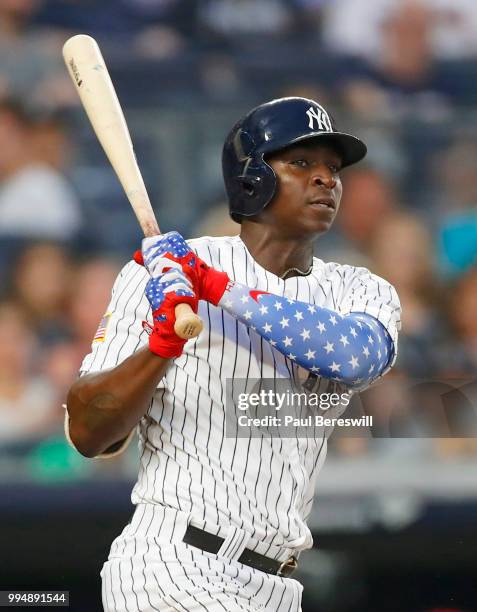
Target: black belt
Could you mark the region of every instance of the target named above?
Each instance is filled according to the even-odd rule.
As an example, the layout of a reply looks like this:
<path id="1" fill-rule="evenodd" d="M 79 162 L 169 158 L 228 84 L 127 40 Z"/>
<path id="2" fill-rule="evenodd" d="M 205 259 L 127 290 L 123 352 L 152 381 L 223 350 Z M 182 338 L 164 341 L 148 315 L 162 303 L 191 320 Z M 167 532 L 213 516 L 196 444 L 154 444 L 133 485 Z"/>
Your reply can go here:
<path id="1" fill-rule="evenodd" d="M 238 558 L 238 562 L 264 572 L 284 577 L 290 576 L 297 567 L 297 560 L 293 555 L 283 562 L 265 556 L 246 548 Z M 189 525 L 183 538 L 183 542 L 185 543 L 213 554 L 217 554 L 225 539 L 215 535 L 190 525 Z"/>

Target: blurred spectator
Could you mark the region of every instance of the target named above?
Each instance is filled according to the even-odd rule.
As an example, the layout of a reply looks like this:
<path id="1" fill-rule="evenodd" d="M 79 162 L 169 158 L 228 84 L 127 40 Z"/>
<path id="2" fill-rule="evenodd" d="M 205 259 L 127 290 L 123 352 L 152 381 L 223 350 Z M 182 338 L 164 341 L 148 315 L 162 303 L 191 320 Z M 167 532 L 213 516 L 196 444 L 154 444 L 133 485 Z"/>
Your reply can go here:
<path id="1" fill-rule="evenodd" d="M 64 150 L 65 141 L 59 125 L 41 123 L 37 126 L 21 105 L 13 101 L 2 101 L 0 105 L 0 192 L 0 237 L 51 239 L 61 241 L 71 240 L 79 230 L 81 225 L 81 213 L 76 194 L 55 165 L 66 162 Z"/>
<path id="2" fill-rule="evenodd" d="M 454 333 L 455 342 L 449 349 L 449 369 L 451 373 L 474 375 L 477 367 L 477 325 L 476 321 L 477 305 L 477 267 L 474 266 L 461 278 L 455 284 L 449 292 L 449 315 L 451 327 Z M 462 371 L 455 370 L 457 365 L 461 365 Z"/>
<path id="3" fill-rule="evenodd" d="M 187 44 L 183 32 L 190 35 L 195 31 L 193 0 L 104 0 L 99 3 L 95 0 L 46 0 L 35 21 L 36 23 L 73 32 L 83 31 L 97 38 L 102 48 L 107 50 L 109 57 L 115 60 L 161 59 L 175 55 Z"/>
<path id="4" fill-rule="evenodd" d="M 402 321 L 404 330 L 408 333 L 415 333 L 425 325 L 429 315 L 429 308 L 433 306 L 436 295 L 434 291 L 433 264 L 433 252 L 430 233 L 418 218 L 409 213 L 397 211 L 379 219 L 379 229 L 371 238 L 370 251 L 376 272 L 386 278 L 396 288 L 403 307 Z"/>
<path id="5" fill-rule="evenodd" d="M 50 344 L 68 336 L 69 332 L 68 327 L 67 312 L 70 287 L 73 270 L 66 251 L 62 246 L 49 243 L 40 243 L 29 246 L 20 254 L 12 273 L 12 288 L 14 297 L 25 313 L 42 344 Z"/>
<path id="6" fill-rule="evenodd" d="M 69 165 L 71 152 L 67 135 L 67 129 L 65 120 L 60 112 L 52 112 L 38 113 L 33 122 L 31 138 L 32 153 L 34 158 L 61 172 L 65 170 Z"/>
<path id="7" fill-rule="evenodd" d="M 207 97 L 212 100 L 234 100 L 240 95 L 247 96 L 246 86 L 240 78 L 237 68 L 231 58 L 225 54 L 217 54 L 209 53 L 203 59 L 200 66 L 200 74 L 203 90 L 207 93 Z"/>
<path id="8" fill-rule="evenodd" d="M 476 173 L 477 161 L 477 151 L 476 134 L 469 134 L 467 130 L 465 134 L 458 135 L 450 147 L 437 156 L 434 162 L 434 179 L 439 185 L 439 191 L 437 195 L 437 205 L 442 213 L 446 214 L 450 212 L 464 212 L 475 207 L 477 203 L 477 177 Z"/>
<path id="9" fill-rule="evenodd" d="M 406 54 L 405 42 L 425 44 L 432 56 L 441 59 L 453 59 L 477 56 L 477 41 L 475 34 L 477 27 L 477 4 L 472 0 L 335 0 L 330 1 L 314 0 L 325 5 L 323 29 L 324 39 L 328 47 L 339 53 L 361 57 L 372 63 L 384 60 L 383 53 L 387 45 L 386 37 L 390 34 L 403 35 L 401 49 Z M 395 29 L 403 28 L 401 33 Z"/>
<path id="10" fill-rule="evenodd" d="M 34 25 L 47 27 L 51 30 L 60 30 L 75 32 L 83 31 L 95 36 L 102 33 L 107 33 L 112 36 L 119 34 L 127 34 L 127 21 L 119 3 L 111 0 L 103 0 L 99 3 L 95 0 L 41 0 L 34 16 Z"/>
<path id="11" fill-rule="evenodd" d="M 175 56 L 188 47 L 196 34 L 196 0 L 121 0 L 120 5 L 127 19 L 128 27 L 136 32 L 134 40 L 134 49 L 140 58 L 159 60 Z"/>
<path id="12" fill-rule="evenodd" d="M 47 377 L 54 390 L 55 404 L 60 407 L 65 401 L 67 392 L 73 381 L 77 378 L 83 355 L 81 355 L 73 341 L 62 341 L 47 348 L 42 355 L 41 366 L 41 371 L 43 375 Z"/>
<path id="13" fill-rule="evenodd" d="M 432 64 L 432 59 L 430 43 L 430 32 L 431 12 L 418 0 L 403 0 L 383 24 L 380 54 L 376 59 L 383 74 L 389 79 L 398 83 L 414 85 L 425 82 Z"/>
<path id="14" fill-rule="evenodd" d="M 474 0 L 425 0 L 432 11 L 432 27 L 431 42 L 434 55 L 439 59 L 448 60 L 457 60 L 467 58 L 475 58 L 477 54 L 477 41 L 475 35 L 477 28 L 477 7 Z"/>
<path id="15" fill-rule="evenodd" d="M 76 95 L 65 70 L 61 55 L 61 46 L 65 39 L 63 35 L 40 29 L 32 24 L 37 11 L 41 8 L 42 0 L 3 0 L 0 4 L 0 96 L 13 96 L 27 99 L 43 106 L 55 106 L 59 104 L 71 104 L 74 99 L 76 103 Z"/>
<path id="16" fill-rule="evenodd" d="M 371 168 L 356 168 L 346 174 L 344 181 L 343 199 L 340 208 L 338 219 L 339 225 L 346 237 L 365 251 L 380 227 L 383 218 L 397 206 L 397 196 L 391 183 L 381 174 Z"/>
<path id="17" fill-rule="evenodd" d="M 339 0 L 328 3 L 323 26 L 328 50 L 342 55 L 343 61 L 339 69 L 342 95 L 347 104 L 360 112 L 367 108 L 370 117 L 382 117 L 389 119 L 408 114 L 419 115 L 428 120 L 440 120 L 451 113 L 451 100 L 459 99 L 475 102 L 475 88 L 468 82 L 477 71 L 476 63 L 455 64 L 460 57 L 475 57 L 477 50 L 474 34 L 471 44 L 455 44 L 450 52 L 452 63 L 441 61 L 446 58 L 447 41 L 461 34 L 464 41 L 474 31 L 477 18 L 476 4 L 466 1 L 445 4 L 444 0 L 357 0 Z"/>
<path id="18" fill-rule="evenodd" d="M 436 196 L 435 206 L 443 216 L 443 220 L 439 229 L 439 270 L 445 276 L 455 276 L 463 273 L 471 266 L 477 262 L 477 147 L 476 142 L 467 137 L 459 139 L 442 155 L 437 157 L 435 165 L 435 174 L 440 189 Z"/>
<path id="19" fill-rule="evenodd" d="M 388 97 L 385 91 L 380 87 L 369 77 L 356 74 L 342 85 L 341 92 L 341 96 L 344 103 L 356 116 L 371 120 L 391 121 L 393 117 L 393 110 L 390 106 Z"/>
<path id="20" fill-rule="evenodd" d="M 47 379 L 34 373 L 38 347 L 35 337 L 26 317 L 14 302 L 0 302 L 0 444 L 37 440 L 58 428 L 61 421 L 60 410 L 54 405 L 52 385 Z"/>
<path id="21" fill-rule="evenodd" d="M 245 35 L 255 35 L 264 36 L 283 35 L 292 28 L 294 14 L 290 5 L 283 0 L 262 0 L 258 2 L 251 0 L 206 0 L 200 5 L 199 16 L 199 23 L 211 34 L 225 41 L 231 38 L 238 40 Z"/>
<path id="22" fill-rule="evenodd" d="M 138 34 L 134 42 L 134 46 L 137 56 L 144 59 L 155 60 L 160 60 L 178 55 L 178 53 L 184 49 L 185 45 L 184 39 L 176 32 L 171 28 L 159 25 L 155 25 L 148 28 Z"/>
<path id="23" fill-rule="evenodd" d="M 466 271 L 471 266 L 477 264 L 477 205 L 476 208 L 467 212 L 447 216 L 440 230 L 440 238 L 439 242 L 440 250 L 440 261 L 441 265 L 440 269 L 443 275 L 456 276 Z"/>
<path id="24" fill-rule="evenodd" d="M 373 168 L 364 166 L 350 169 L 343 174 L 343 196 L 335 226 L 329 234 L 320 239 L 317 243 L 317 255 L 328 260 L 357 265 L 372 266 L 369 257 L 369 247 L 375 235 L 380 229 L 383 218 L 397 207 L 397 195 L 393 185 L 384 175 Z"/>
<path id="25" fill-rule="evenodd" d="M 228 205 L 225 201 L 213 206 L 206 212 L 198 226 L 192 230 L 192 237 L 207 236 L 232 236 L 240 234 L 240 225 L 231 219 L 228 209 Z"/>
<path id="26" fill-rule="evenodd" d="M 97 328 L 111 298 L 111 289 L 120 267 L 107 259 L 95 258 L 81 264 L 72 280 L 72 292 L 69 313 L 71 329 L 75 344 L 75 349 L 81 358 L 90 352 L 90 346 Z"/>
<path id="27" fill-rule="evenodd" d="M 418 218 L 408 213 L 397 211 L 379 219 L 378 229 L 371 238 L 370 249 L 373 272 L 385 278 L 395 287 L 400 299 L 402 308 L 402 329 L 399 341 L 400 346 L 398 360 L 398 365 L 413 377 L 426 377 L 438 374 L 446 365 L 441 348 L 447 340 L 447 331 L 443 313 L 438 310 L 438 297 L 439 293 L 434 274 L 434 253 L 430 232 Z"/>

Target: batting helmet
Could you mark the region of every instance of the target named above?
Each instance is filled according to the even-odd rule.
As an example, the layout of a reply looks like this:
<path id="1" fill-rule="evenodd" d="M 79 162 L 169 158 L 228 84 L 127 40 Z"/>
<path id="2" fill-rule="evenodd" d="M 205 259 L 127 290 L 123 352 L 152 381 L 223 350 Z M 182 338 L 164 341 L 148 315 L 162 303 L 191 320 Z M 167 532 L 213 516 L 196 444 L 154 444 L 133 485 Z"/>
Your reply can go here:
<path id="1" fill-rule="evenodd" d="M 255 215 L 265 208 L 273 198 L 277 185 L 277 178 L 273 169 L 266 161 L 266 156 L 305 140 L 317 137 L 322 142 L 331 146 L 341 155 L 343 167 L 356 163 L 366 155 L 367 149 L 365 144 L 357 137 L 337 131 L 334 121 L 324 108 L 313 100 L 299 97 L 286 97 L 268 102 L 253 109 L 236 123 L 227 137 L 223 147 L 222 160 L 223 175 L 229 202 L 230 214 L 234 220 L 240 222 L 241 218 Z"/>

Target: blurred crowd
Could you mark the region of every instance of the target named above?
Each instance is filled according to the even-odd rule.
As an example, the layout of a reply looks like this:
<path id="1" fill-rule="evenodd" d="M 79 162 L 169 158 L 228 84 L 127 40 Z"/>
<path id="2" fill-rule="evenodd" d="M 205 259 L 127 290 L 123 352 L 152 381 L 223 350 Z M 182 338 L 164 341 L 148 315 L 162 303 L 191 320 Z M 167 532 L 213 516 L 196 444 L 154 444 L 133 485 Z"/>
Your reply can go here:
<path id="1" fill-rule="evenodd" d="M 61 59 L 61 46 L 69 36 L 82 31 L 98 38 L 129 117 L 139 128 L 133 138 L 161 222 L 190 236 L 237 233 L 238 227 L 227 219 L 219 168 L 220 142 L 238 114 L 254 104 L 276 96 L 294 94 L 315 97 L 337 115 L 339 126 L 361 135 L 370 148 L 367 161 L 343 173 L 344 196 L 336 228 L 316 244 L 318 258 L 366 266 L 395 285 L 403 306 L 399 360 L 385 387 L 370 394 L 366 404 L 379 423 L 391 412 L 394 431 L 423 443 L 423 452 L 452 458 L 477 453 L 477 388 L 473 380 L 477 367 L 477 134 L 477 3 L 473 0 L 162 0 L 2 0 L 0 10 L 0 453 L 31 458 L 48 439 L 61 446 L 64 396 L 76 374 L 108 302 L 114 277 L 141 237 L 119 187 L 87 125 Z M 335 453 L 372 453 L 372 440 L 337 440 Z M 458 380 L 466 387 L 446 403 Z M 429 384 L 409 393 L 409 382 Z M 69 470 L 66 449 L 58 451 Z"/>

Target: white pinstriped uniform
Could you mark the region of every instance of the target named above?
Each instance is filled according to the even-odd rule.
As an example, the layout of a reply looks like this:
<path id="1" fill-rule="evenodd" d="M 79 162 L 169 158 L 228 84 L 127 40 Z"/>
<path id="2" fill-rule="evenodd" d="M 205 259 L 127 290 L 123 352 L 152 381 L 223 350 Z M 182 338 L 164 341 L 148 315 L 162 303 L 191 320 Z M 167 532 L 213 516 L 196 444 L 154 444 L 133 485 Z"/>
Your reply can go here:
<path id="1" fill-rule="evenodd" d="M 188 342 L 183 355 L 175 360 L 159 385 L 150 406 L 139 425 L 140 447 L 140 472 L 131 497 L 137 509 L 132 521 L 113 544 L 110 557 L 103 569 L 103 601 L 106 611 L 185 610 L 242 610 L 299 611 L 302 588 L 296 580 L 271 576 L 236 562 L 245 547 L 281 561 L 313 545 L 306 521 L 312 505 L 316 477 L 326 456 L 327 439 L 247 438 L 225 438 L 225 380 L 236 378 L 299 378 L 299 368 L 254 332 L 220 309 L 201 301 L 199 312 L 206 326 L 199 338 Z M 334 310 L 343 315 L 353 312 L 366 312 L 380 320 L 396 343 L 400 320 L 399 299 L 390 284 L 365 269 L 314 260 L 312 274 L 283 280 L 256 264 L 239 237 L 205 238 L 189 241 L 192 248 L 208 263 L 248 286 Z M 149 304 L 143 292 L 149 274 L 132 261 L 126 265 L 116 281 L 108 310 L 111 314 L 104 342 L 96 342 L 82 364 L 82 372 L 93 372 L 115 366 L 148 342 L 140 322 L 151 317 Z M 217 556 L 181 543 L 188 522 L 226 539 Z M 318 378 L 313 392 L 335 391 L 337 383 Z"/>

